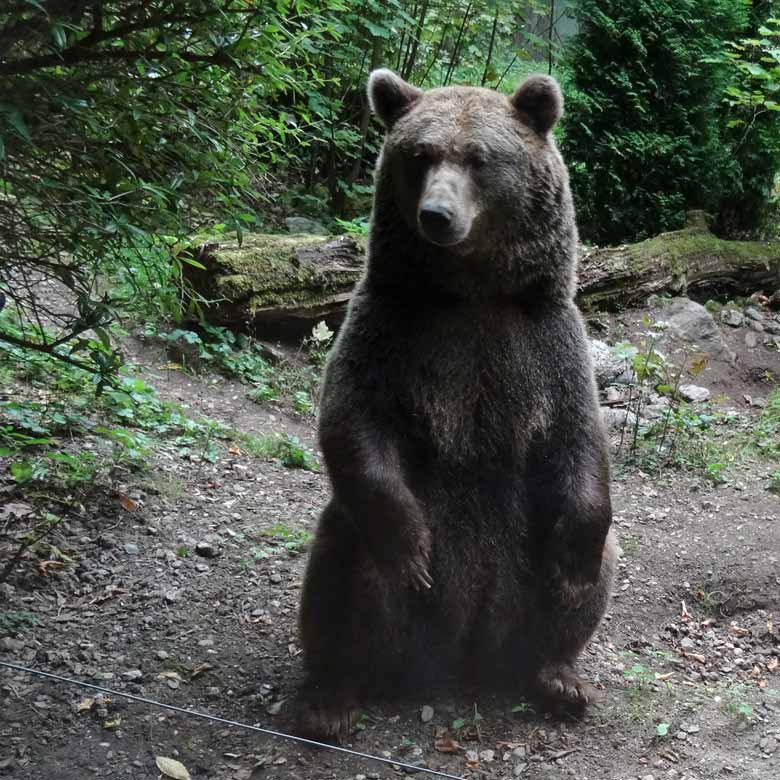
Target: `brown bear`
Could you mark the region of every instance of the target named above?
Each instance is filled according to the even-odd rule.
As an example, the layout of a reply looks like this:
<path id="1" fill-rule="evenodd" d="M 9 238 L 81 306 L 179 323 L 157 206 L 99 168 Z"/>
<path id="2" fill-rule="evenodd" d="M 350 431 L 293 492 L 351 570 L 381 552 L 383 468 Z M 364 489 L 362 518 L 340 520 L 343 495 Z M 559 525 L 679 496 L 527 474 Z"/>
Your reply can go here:
<path id="1" fill-rule="evenodd" d="M 511 97 L 483 88 L 451 87 L 421 91 L 385 69 L 372 72 L 368 89 L 371 106 L 388 130 L 375 173 L 375 194 L 367 266 L 328 361 L 322 394 L 319 436 L 334 495 L 322 514 L 306 572 L 300 615 L 307 678 L 301 691 L 300 731 L 319 738 L 340 739 L 349 734 L 359 707 L 370 697 L 443 671 L 452 676 L 489 671 L 506 685 L 522 685 L 555 706 L 581 709 L 596 693 L 572 668 L 606 610 L 617 558 L 611 531 L 608 452 L 583 323 L 574 302 L 577 234 L 567 172 L 550 132 L 562 113 L 562 94 L 553 78 L 533 75 Z"/>

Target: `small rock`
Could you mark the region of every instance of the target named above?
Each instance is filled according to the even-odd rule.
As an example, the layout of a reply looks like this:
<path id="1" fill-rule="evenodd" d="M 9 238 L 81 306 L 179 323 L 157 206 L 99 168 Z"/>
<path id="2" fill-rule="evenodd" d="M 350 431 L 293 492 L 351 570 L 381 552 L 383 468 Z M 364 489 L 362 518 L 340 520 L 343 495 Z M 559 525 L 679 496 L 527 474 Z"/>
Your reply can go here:
<path id="1" fill-rule="evenodd" d="M 465 755 L 466 761 L 472 763 L 478 762 L 479 758 L 477 751 L 473 750 L 468 750 Z"/>
<path id="2" fill-rule="evenodd" d="M 215 545 L 207 541 L 201 541 L 196 544 L 195 550 L 196 554 L 206 558 L 215 558 L 219 553 L 219 551 Z"/>
<path id="3" fill-rule="evenodd" d="M 747 307 L 744 311 L 745 316 L 750 319 L 756 321 L 761 321 L 764 319 L 762 313 L 754 307 Z"/>
<path id="4" fill-rule="evenodd" d="M 20 652 L 25 648 L 25 643 L 21 640 L 14 639 L 10 637 L 5 637 L 0 640 L 0 647 L 10 652 Z"/>
<path id="5" fill-rule="evenodd" d="M 133 669 L 122 673 L 122 677 L 126 679 L 135 681 L 141 679 L 143 675 L 142 671 L 138 669 Z"/>
<path id="6" fill-rule="evenodd" d="M 765 329 L 763 323 L 756 321 L 750 321 L 749 326 L 753 331 L 760 333 L 764 332 Z"/>
<path id="7" fill-rule="evenodd" d="M 682 639 L 680 644 L 682 648 L 687 650 L 695 648 L 695 643 L 690 637 L 686 637 Z"/>
<path id="8" fill-rule="evenodd" d="M 175 603 L 180 600 L 181 594 L 180 590 L 172 589 L 165 592 L 164 597 L 165 601 L 170 604 Z"/>
<path id="9" fill-rule="evenodd" d="M 165 660 L 169 658 L 169 654 L 167 651 L 163 650 L 158 650 L 156 653 L 156 657 L 161 660 Z"/>
<path id="10" fill-rule="evenodd" d="M 527 754 L 526 748 L 523 745 L 512 750 L 512 754 L 515 758 L 524 759 L 526 758 Z"/>
<path id="11" fill-rule="evenodd" d="M 214 647 L 215 642 L 213 637 L 208 637 L 198 641 L 198 645 L 201 647 Z"/>
<path id="12" fill-rule="evenodd" d="M 758 337 L 756 333 L 752 330 L 744 333 L 744 341 L 747 347 L 752 349 L 756 347 L 758 343 Z"/>
<path id="13" fill-rule="evenodd" d="M 708 400 L 710 397 L 710 391 L 706 388 L 694 385 L 681 385 L 679 388 L 680 395 L 686 400 L 690 402 L 702 402 Z"/>
<path id="14" fill-rule="evenodd" d="M 479 752 L 479 757 L 481 761 L 488 763 L 495 761 L 495 751 L 490 749 Z"/>
<path id="15" fill-rule="evenodd" d="M 776 751 L 777 747 L 777 740 L 772 737 L 765 737 L 760 740 L 759 745 L 760 749 L 767 754 L 772 754 Z"/>
<path id="16" fill-rule="evenodd" d="M 211 686 L 206 688 L 206 697 L 213 700 L 220 698 L 220 687 Z"/>
<path id="17" fill-rule="evenodd" d="M 631 431 L 634 427 L 637 419 L 635 413 L 624 409 L 608 407 L 601 407 L 601 411 L 603 419 L 609 431 L 614 434 L 618 434 L 625 428 L 626 431 Z"/>
<path id="18" fill-rule="evenodd" d="M 680 728 L 688 734 L 694 734 L 700 732 L 700 727 L 696 725 L 683 723 Z"/>
<path id="19" fill-rule="evenodd" d="M 604 392 L 604 404 L 611 405 L 622 403 L 626 400 L 626 394 L 618 388 L 614 386 L 608 386 Z"/>
<path id="20" fill-rule="evenodd" d="M 427 723 L 431 721 L 434 715 L 434 708 L 429 705 L 422 706 L 420 718 L 423 723 Z"/>
<path id="21" fill-rule="evenodd" d="M 269 715 L 277 715 L 280 711 L 284 703 L 284 699 L 279 701 L 275 702 L 268 706 L 266 710 Z"/>
<path id="22" fill-rule="evenodd" d="M 513 773 L 513 777 L 519 777 L 525 773 L 529 765 L 525 763 L 520 763 L 514 766 Z"/>
<path id="23" fill-rule="evenodd" d="M 770 322 L 764 322 L 764 331 L 769 334 L 774 335 L 780 335 L 780 323 Z"/>
<path id="24" fill-rule="evenodd" d="M 124 549 L 127 554 L 132 555 L 138 555 L 139 551 L 138 545 L 135 543 L 129 542 L 124 545 Z"/>
<path id="25" fill-rule="evenodd" d="M 272 365 L 276 365 L 282 363 L 286 358 L 285 352 L 277 346 L 264 342 L 255 341 L 254 343 L 255 347 L 260 353 L 263 358 Z"/>
<path id="26" fill-rule="evenodd" d="M 687 735 L 684 731 L 680 730 L 675 734 L 675 738 L 681 741 L 683 741 L 687 740 Z"/>
<path id="27" fill-rule="evenodd" d="M 282 578 L 280 574 L 277 572 L 273 572 L 269 575 L 269 579 L 271 583 L 275 584 L 279 584 L 282 582 Z"/>
<path id="28" fill-rule="evenodd" d="M 720 314 L 720 321 L 732 327 L 738 327 L 742 325 L 744 321 L 744 317 L 742 313 L 735 309 L 730 307 L 725 307 Z"/>
<path id="29" fill-rule="evenodd" d="M 609 345 L 600 340 L 590 339 L 590 351 L 598 386 L 602 389 L 615 382 L 622 382 L 624 375 L 628 375 L 627 383 L 631 381 L 632 374 L 630 361 L 617 356 Z"/>

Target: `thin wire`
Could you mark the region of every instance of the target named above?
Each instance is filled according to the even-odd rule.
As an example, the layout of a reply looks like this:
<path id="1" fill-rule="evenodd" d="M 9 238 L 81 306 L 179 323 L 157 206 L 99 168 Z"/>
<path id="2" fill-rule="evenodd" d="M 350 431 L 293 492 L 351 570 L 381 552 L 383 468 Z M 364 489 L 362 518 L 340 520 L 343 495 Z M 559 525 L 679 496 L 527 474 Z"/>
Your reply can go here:
<path id="1" fill-rule="evenodd" d="M 300 737 L 269 729 L 230 720 L 197 711 L 191 710 L 99 686 L 62 676 L 29 668 L 0 660 L 0 666 L 34 675 L 52 679 L 72 685 L 88 688 L 112 695 L 121 697 L 145 704 L 220 723 L 258 732 L 275 737 L 347 754 L 372 761 L 380 762 L 407 769 L 453 780 L 465 780 L 465 778 L 430 769 L 425 767 L 408 764 L 402 762 Z"/>

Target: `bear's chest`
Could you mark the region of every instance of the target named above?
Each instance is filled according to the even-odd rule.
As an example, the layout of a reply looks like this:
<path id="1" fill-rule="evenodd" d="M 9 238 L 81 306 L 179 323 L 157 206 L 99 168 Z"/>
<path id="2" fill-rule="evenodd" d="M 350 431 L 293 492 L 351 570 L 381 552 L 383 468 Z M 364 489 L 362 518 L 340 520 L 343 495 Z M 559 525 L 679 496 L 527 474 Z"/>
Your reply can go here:
<path id="1" fill-rule="evenodd" d="M 398 377 L 411 432 L 426 441 L 438 457 L 464 463 L 490 458 L 512 460 L 523 457 L 532 436 L 545 427 L 550 403 L 543 361 L 534 345 L 537 341 L 532 332 L 533 326 L 521 312 L 511 310 L 497 311 L 465 310 L 423 321 L 410 336 L 404 362 L 406 370 Z"/>

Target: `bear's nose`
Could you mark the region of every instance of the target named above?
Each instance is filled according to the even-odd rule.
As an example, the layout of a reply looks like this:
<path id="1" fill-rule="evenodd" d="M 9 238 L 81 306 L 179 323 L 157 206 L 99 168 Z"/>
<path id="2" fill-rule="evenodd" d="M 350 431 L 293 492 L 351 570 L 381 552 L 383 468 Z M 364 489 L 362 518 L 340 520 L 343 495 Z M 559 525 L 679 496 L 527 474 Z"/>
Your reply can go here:
<path id="1" fill-rule="evenodd" d="M 421 207 L 419 217 L 422 228 L 437 233 L 445 230 L 449 228 L 453 217 L 453 213 L 451 209 L 439 203 L 425 202 Z"/>

